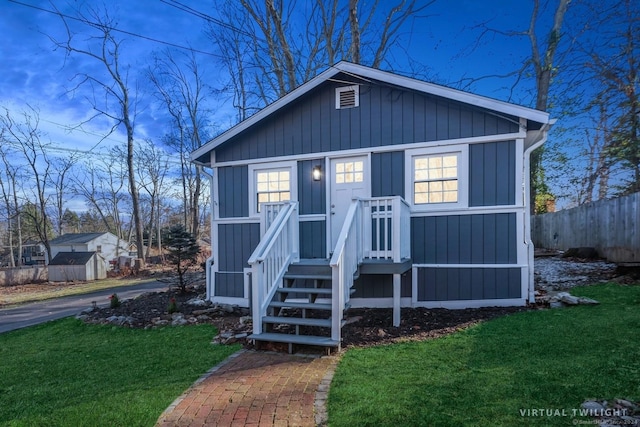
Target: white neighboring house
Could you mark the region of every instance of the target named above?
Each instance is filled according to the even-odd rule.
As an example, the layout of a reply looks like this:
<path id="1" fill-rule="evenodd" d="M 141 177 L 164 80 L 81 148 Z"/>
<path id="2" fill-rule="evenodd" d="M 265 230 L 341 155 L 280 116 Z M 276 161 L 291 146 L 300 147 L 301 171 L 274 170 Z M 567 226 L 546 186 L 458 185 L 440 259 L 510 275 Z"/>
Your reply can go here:
<path id="1" fill-rule="evenodd" d="M 110 261 L 116 260 L 120 257 L 129 255 L 129 244 L 111 233 L 106 232 L 102 233 L 71 233 L 60 236 L 50 241 L 52 259 L 49 265 L 49 281 L 93 280 L 105 278 L 107 272 L 110 268 Z"/>

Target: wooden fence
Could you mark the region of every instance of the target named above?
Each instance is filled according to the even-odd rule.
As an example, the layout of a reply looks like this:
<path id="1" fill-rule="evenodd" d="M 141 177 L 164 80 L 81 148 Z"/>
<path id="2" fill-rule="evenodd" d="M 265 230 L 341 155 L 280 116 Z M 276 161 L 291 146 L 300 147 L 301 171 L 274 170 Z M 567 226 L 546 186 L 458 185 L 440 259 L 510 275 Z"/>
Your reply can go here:
<path id="1" fill-rule="evenodd" d="M 640 192 L 631 195 L 615 199 L 598 201 L 574 208 L 532 217 L 532 239 L 536 247 L 564 250 L 573 247 L 594 247 L 601 256 L 613 262 L 620 263 L 640 263 Z"/>
<path id="2" fill-rule="evenodd" d="M 41 265 L 36 265 L 32 266 L 26 266 L 10 268 L 0 268 L 0 286 L 6 286 L 19 285 L 29 283 L 36 283 L 46 281 L 48 280 L 48 270 L 47 266 Z"/>

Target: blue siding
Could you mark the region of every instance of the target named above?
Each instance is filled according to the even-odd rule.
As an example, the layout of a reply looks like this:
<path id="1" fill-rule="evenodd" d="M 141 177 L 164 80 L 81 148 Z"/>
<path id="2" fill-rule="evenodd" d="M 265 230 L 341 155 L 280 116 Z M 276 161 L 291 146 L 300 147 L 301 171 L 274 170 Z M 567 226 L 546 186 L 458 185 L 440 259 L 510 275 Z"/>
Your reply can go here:
<path id="1" fill-rule="evenodd" d="M 232 297 L 241 298 L 246 297 L 244 294 L 244 273 L 225 273 L 215 272 L 215 286 L 214 295 L 221 297 Z"/>
<path id="2" fill-rule="evenodd" d="M 260 239 L 260 226 L 256 223 L 249 223 L 245 224 L 222 224 L 218 225 L 218 248 L 219 252 L 218 257 L 218 270 L 228 272 L 237 272 L 241 273 L 245 267 L 248 267 L 247 261 L 250 256 L 256 247 Z"/>
<path id="3" fill-rule="evenodd" d="M 326 258 L 327 254 L 326 245 L 326 221 L 304 221 L 299 223 L 300 249 L 300 257 L 304 259 L 319 258 Z"/>
<path id="4" fill-rule="evenodd" d="M 298 161 L 298 189 L 299 215 L 318 214 L 324 214 L 326 211 L 326 178 L 329 174 L 324 170 L 325 166 L 324 159 Z M 320 165 L 323 170 L 321 180 L 315 182 L 312 178 L 312 170 L 315 165 Z"/>
<path id="5" fill-rule="evenodd" d="M 486 206 L 509 205 L 515 204 L 516 185 L 515 180 L 515 165 L 516 157 L 514 141 L 477 144 L 469 145 L 469 206 Z"/>
<path id="6" fill-rule="evenodd" d="M 417 287 L 417 301 L 444 301 L 467 300 L 500 299 L 521 298 L 521 268 L 504 268 L 500 269 L 482 268 L 418 268 Z"/>
<path id="7" fill-rule="evenodd" d="M 218 271 L 215 276 L 215 287 L 214 296 L 237 297 L 244 297 L 244 276 L 243 269 L 248 267 L 247 261 L 260 240 L 260 229 L 259 224 L 248 223 L 246 224 L 222 224 L 218 225 Z"/>
<path id="8" fill-rule="evenodd" d="M 355 291 L 352 295 L 352 298 L 389 298 L 393 297 L 393 275 L 383 275 L 363 274 L 355 281 L 354 286 Z M 401 297 L 411 297 L 412 283 L 411 269 L 408 272 L 401 275 Z"/>
<path id="9" fill-rule="evenodd" d="M 412 258 L 414 263 L 419 264 L 513 264 L 517 263 L 516 232 L 516 213 L 500 213 L 495 214 L 436 216 L 432 217 L 413 217 L 411 225 L 412 235 Z"/>
<path id="10" fill-rule="evenodd" d="M 372 197 L 395 196 L 399 196 L 404 197 L 404 183 L 405 163 L 403 151 L 393 151 L 395 152 L 375 153 L 371 155 L 371 177 Z"/>
<path id="11" fill-rule="evenodd" d="M 491 135 L 517 132 L 519 128 L 516 118 L 498 117 L 487 110 L 443 98 L 388 86 L 383 81 L 360 85 L 360 107 L 339 110 L 335 109 L 335 88 L 344 84 L 327 82 L 261 122 L 256 124 L 216 149 L 216 160 L 220 162 L 302 154 L 433 141 L 437 140 Z M 349 81 L 350 76 L 340 76 L 341 80 Z"/>
<path id="12" fill-rule="evenodd" d="M 220 218 L 245 217 L 249 216 L 248 197 L 248 166 L 233 166 L 231 167 L 222 167 L 217 169 L 218 173 L 219 212 Z"/>

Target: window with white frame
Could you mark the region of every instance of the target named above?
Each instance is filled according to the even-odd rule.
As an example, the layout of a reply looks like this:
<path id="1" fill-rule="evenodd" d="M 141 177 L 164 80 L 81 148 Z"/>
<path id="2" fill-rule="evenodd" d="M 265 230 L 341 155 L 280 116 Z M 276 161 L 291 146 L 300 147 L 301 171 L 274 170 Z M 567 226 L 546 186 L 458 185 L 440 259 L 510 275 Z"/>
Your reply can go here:
<path id="1" fill-rule="evenodd" d="M 466 187 L 467 173 L 467 146 L 457 146 L 437 149 L 435 148 L 411 150 L 407 153 L 407 165 L 412 174 L 408 176 L 407 185 L 407 194 L 414 209 L 424 209 L 460 207 L 467 205 L 467 191 Z"/>
<path id="2" fill-rule="evenodd" d="M 453 203 L 458 203 L 458 153 L 441 154 L 414 157 L 414 204 Z"/>
<path id="3" fill-rule="evenodd" d="M 335 180 L 336 184 L 351 183 L 356 183 L 363 182 L 364 176 L 363 172 L 364 168 L 364 162 L 360 160 L 356 161 L 338 162 L 335 165 Z"/>
<path id="4" fill-rule="evenodd" d="M 295 166 L 295 162 L 281 162 L 270 165 L 249 165 L 249 189 L 250 195 L 249 208 L 252 216 L 260 213 L 262 204 L 267 203 L 275 203 L 284 202 L 297 199 Z"/>
<path id="5" fill-rule="evenodd" d="M 288 169 L 279 170 L 259 171 L 256 172 L 256 183 L 257 211 L 260 212 L 260 206 L 264 203 L 269 203 L 289 201 L 291 198 L 291 175 Z"/>

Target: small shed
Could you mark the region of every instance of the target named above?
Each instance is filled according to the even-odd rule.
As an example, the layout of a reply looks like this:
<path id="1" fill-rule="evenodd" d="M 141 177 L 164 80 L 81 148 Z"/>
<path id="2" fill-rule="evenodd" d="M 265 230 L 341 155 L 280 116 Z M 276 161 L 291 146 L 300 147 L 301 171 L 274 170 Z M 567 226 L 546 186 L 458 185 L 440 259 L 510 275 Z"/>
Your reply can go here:
<path id="1" fill-rule="evenodd" d="M 49 280 L 53 282 L 88 281 L 102 279 L 106 278 L 106 273 L 105 260 L 97 253 L 93 251 L 89 252 L 59 252 L 52 260 L 49 264 Z"/>

